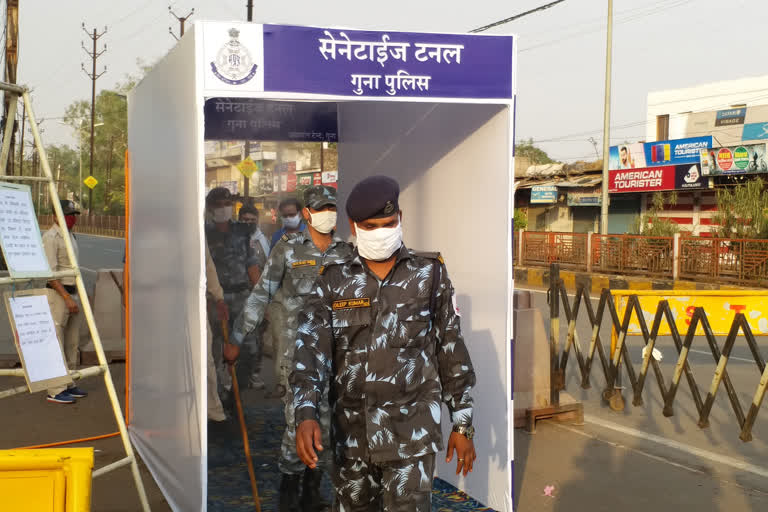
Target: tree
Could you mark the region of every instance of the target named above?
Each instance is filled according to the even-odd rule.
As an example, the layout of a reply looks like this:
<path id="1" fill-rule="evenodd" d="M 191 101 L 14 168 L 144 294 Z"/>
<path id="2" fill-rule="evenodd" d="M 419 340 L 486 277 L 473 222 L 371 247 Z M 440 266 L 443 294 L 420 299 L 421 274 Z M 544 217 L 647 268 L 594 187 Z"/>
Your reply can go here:
<path id="1" fill-rule="evenodd" d="M 675 205 L 677 202 L 677 194 L 673 192 L 665 194 L 660 192 L 655 192 L 652 197 L 652 205 L 644 214 L 636 216 L 630 229 L 630 234 L 641 234 L 652 237 L 670 237 L 682 231 L 678 224 L 668 219 L 660 217 L 659 213 L 663 211 L 666 205 Z"/>
<path id="2" fill-rule="evenodd" d="M 760 177 L 730 188 L 722 188 L 717 191 L 717 199 L 718 211 L 713 217 L 714 222 L 718 225 L 717 236 L 721 238 L 742 238 L 763 239 L 768 238 L 768 193 L 765 189 L 765 183 Z"/>
<path id="3" fill-rule="evenodd" d="M 527 141 L 523 141 L 515 146 L 515 155 L 527 158 L 535 165 L 554 163 L 555 161 L 550 158 L 545 151 L 535 146 L 532 138 Z"/>
<path id="4" fill-rule="evenodd" d="M 124 213 L 124 157 L 127 146 L 127 102 L 125 96 L 152 67 L 137 59 L 138 73 L 133 75 L 126 75 L 123 81 L 116 83 L 113 90 L 103 90 L 97 95 L 95 105 L 95 124 L 104 123 L 94 129 L 94 176 L 99 182 L 93 190 L 93 212 L 110 215 L 120 215 Z M 90 157 L 90 102 L 86 100 L 78 100 L 69 105 L 65 111 L 64 122 L 72 127 L 81 146 L 81 156 L 83 161 L 84 177 L 90 171 L 88 164 Z M 79 184 L 73 189 L 79 192 Z M 84 205 L 83 197 L 78 200 Z"/>
<path id="5" fill-rule="evenodd" d="M 522 230 L 527 228 L 528 222 L 527 214 L 522 210 L 518 208 L 515 208 L 514 211 L 513 225 L 515 230 Z"/>

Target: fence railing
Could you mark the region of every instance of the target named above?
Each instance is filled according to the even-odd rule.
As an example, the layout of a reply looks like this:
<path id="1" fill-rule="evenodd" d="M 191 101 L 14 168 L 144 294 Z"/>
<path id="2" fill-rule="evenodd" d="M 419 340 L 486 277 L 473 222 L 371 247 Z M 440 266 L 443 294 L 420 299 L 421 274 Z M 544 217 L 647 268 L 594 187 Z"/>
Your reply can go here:
<path id="1" fill-rule="evenodd" d="M 546 267 L 553 263 L 575 270 L 621 275 L 639 275 L 676 280 L 681 279 L 763 286 L 768 286 L 768 240 L 730 239 L 680 236 L 666 237 L 652 237 L 636 235 L 610 235 L 551 232 L 534 232 L 520 231 L 515 234 L 514 259 L 515 265 Z"/>
<path id="2" fill-rule="evenodd" d="M 603 235 L 593 234 L 591 239 L 592 245 L 591 258 L 592 270 L 597 272 L 623 274 L 635 274 L 664 277 L 673 277 L 674 251 L 674 237 L 649 237 L 629 235 Z"/>
<path id="3" fill-rule="evenodd" d="M 695 279 L 710 279 L 740 283 L 753 283 L 757 285 L 768 285 L 768 240 L 733 239 L 682 237 L 680 241 L 680 277 Z"/>
<path id="4" fill-rule="evenodd" d="M 532 232 L 522 231 L 522 244 L 524 248 L 521 259 L 521 265 L 538 265 L 547 266 L 553 263 L 558 263 L 565 267 L 586 268 L 588 259 L 588 235 L 576 233 L 544 232 Z"/>
<path id="5" fill-rule="evenodd" d="M 95 215 L 91 216 L 85 215 L 80 215 L 73 229 L 75 233 L 98 235 L 125 238 L 125 216 L 113 216 Z M 39 227 L 43 230 L 50 228 L 54 221 L 54 215 L 40 215 L 38 218 Z"/>

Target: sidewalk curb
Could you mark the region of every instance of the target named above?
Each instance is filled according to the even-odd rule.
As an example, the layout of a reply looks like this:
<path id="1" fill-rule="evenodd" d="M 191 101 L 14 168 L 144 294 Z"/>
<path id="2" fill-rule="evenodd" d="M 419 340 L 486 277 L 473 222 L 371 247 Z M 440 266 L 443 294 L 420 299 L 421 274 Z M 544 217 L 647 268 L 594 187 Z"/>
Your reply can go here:
<path id="1" fill-rule="evenodd" d="M 616 290 L 738 290 L 750 288 L 727 284 L 686 281 L 676 281 L 660 279 L 653 279 L 631 276 L 606 275 L 569 270 L 560 268 L 560 276 L 568 291 L 574 291 L 584 286 L 590 293 L 599 295 L 606 288 Z M 525 285 L 537 287 L 549 287 L 549 269 L 542 267 L 514 267 L 514 279 L 516 285 Z"/>

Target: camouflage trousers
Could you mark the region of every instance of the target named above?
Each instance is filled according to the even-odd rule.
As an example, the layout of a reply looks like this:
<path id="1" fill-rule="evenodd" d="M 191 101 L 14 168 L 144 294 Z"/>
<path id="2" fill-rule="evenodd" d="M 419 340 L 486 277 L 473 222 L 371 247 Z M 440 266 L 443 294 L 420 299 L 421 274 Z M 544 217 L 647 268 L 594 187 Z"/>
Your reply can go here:
<path id="1" fill-rule="evenodd" d="M 431 512 L 431 503 L 432 487 L 435 463 L 435 454 L 420 457 L 379 463 L 373 463 L 359 459 L 336 459 L 331 475 L 335 490 L 335 497 L 333 507 L 333 512 Z"/>
<path id="2" fill-rule="evenodd" d="M 283 398 L 286 425 L 281 444 L 281 452 L 278 464 L 280 472 L 284 474 L 302 474 L 306 466 L 298 456 L 296 448 L 296 436 L 295 413 L 293 401 L 293 394 L 289 390 Z M 329 433 L 330 429 L 330 413 L 328 395 L 328 385 L 325 390 L 319 403 L 320 423 L 322 434 L 322 443 L 324 450 L 318 453 L 320 459 L 318 465 L 322 469 L 328 470 L 330 463 L 331 446 Z"/>
<path id="3" fill-rule="evenodd" d="M 231 378 L 227 365 L 223 359 L 223 346 L 224 342 L 221 326 L 216 316 L 215 307 L 209 308 L 209 313 L 214 334 L 213 347 L 213 356 L 216 367 L 220 392 L 231 388 Z M 243 339 L 243 352 L 240 357 L 238 366 L 243 365 L 248 368 L 248 373 L 260 373 L 262 363 L 261 330 L 257 328 Z M 235 293 L 224 293 L 224 299 L 229 311 L 229 318 L 228 327 L 231 339 L 234 321 L 242 313 L 247 299 L 250 294 L 250 289 Z M 241 387 L 244 383 L 240 381 Z M 240 371 L 237 376 L 240 377 Z"/>

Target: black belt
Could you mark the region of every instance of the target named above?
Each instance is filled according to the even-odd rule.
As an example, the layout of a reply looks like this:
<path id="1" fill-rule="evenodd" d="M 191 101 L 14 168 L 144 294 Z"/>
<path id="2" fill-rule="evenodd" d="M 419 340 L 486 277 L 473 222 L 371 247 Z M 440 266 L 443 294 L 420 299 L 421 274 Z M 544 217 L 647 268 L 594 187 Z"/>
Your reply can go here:
<path id="1" fill-rule="evenodd" d="M 230 293 L 228 294 L 239 293 L 251 289 L 251 284 L 239 284 L 241 285 L 226 286 L 222 286 L 224 293 Z"/>
<path id="2" fill-rule="evenodd" d="M 76 295 L 77 293 L 77 287 L 74 285 L 63 285 L 62 283 L 62 287 L 66 290 L 65 291 L 71 295 Z M 46 288 L 55 289 L 50 284 L 46 284 Z"/>

